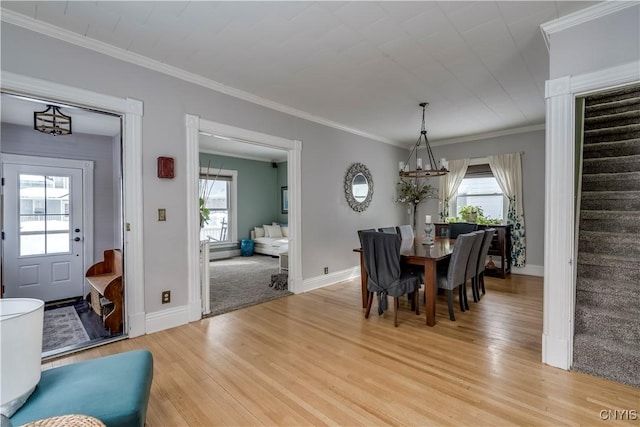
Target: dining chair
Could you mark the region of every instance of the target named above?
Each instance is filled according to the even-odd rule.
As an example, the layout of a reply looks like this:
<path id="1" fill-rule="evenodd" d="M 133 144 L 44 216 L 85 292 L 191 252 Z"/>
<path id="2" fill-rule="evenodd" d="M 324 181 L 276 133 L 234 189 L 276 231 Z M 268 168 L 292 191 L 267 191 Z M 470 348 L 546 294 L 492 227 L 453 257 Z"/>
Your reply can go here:
<path id="1" fill-rule="evenodd" d="M 401 240 L 408 239 L 414 239 L 415 236 L 411 225 L 401 225 L 396 227 L 396 233 L 400 235 L 401 239 Z"/>
<path id="2" fill-rule="evenodd" d="M 449 317 L 451 321 L 455 321 L 455 317 L 453 309 L 453 290 L 458 288 L 461 311 L 465 311 L 462 292 L 463 286 L 466 280 L 466 268 L 470 253 L 475 239 L 475 235 L 469 234 L 460 234 L 457 239 L 454 246 L 447 269 L 445 270 L 437 269 L 437 280 L 438 288 L 444 289 L 447 292 Z"/>
<path id="3" fill-rule="evenodd" d="M 379 232 L 390 234 L 397 234 L 396 227 L 383 227 L 378 229 Z"/>
<path id="4" fill-rule="evenodd" d="M 463 234 L 469 233 L 477 230 L 477 224 L 473 223 L 459 222 L 454 223 L 449 223 L 449 238 L 456 239 L 458 235 Z"/>
<path id="5" fill-rule="evenodd" d="M 480 299 L 480 287 L 484 296 L 485 292 L 484 273 L 486 265 L 486 258 L 492 242 L 496 229 L 494 228 L 484 229 L 484 235 L 483 240 L 478 259 L 476 277 L 476 288 L 478 299 Z"/>
<path id="6" fill-rule="evenodd" d="M 357 231 L 359 240 L 360 242 L 360 246 L 362 249 L 362 233 L 365 232 L 374 232 L 377 230 L 373 229 L 362 229 L 364 230 L 359 230 Z"/>
<path id="7" fill-rule="evenodd" d="M 479 254 L 482 246 L 485 233 L 483 230 L 468 233 L 474 236 L 473 245 L 468 258 L 467 263 L 465 277 L 465 281 L 463 288 L 464 305 L 467 310 L 469 309 L 467 298 L 466 281 L 470 280 L 474 302 L 479 300 L 476 277 L 477 275 L 477 267 Z"/>
<path id="8" fill-rule="evenodd" d="M 398 327 L 397 314 L 399 303 L 399 297 L 405 295 L 412 294 L 415 313 L 419 315 L 418 292 L 422 279 L 411 270 L 401 269 L 400 241 L 395 235 L 379 232 L 362 232 L 364 264 L 368 275 L 367 288 L 369 292 L 365 317 L 369 318 L 374 293 L 378 294 L 378 314 L 382 315 L 387 308 L 386 296 L 392 296 L 394 300 L 394 326 Z"/>

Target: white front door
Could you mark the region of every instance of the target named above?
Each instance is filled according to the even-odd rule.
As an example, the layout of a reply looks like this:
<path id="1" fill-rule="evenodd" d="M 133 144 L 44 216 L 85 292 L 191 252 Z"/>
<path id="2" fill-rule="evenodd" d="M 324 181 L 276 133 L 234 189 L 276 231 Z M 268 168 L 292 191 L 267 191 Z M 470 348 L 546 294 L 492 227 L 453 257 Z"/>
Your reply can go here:
<path id="1" fill-rule="evenodd" d="M 34 298 L 51 301 L 83 296 L 84 273 L 83 268 L 83 176 L 82 169 L 38 164 L 37 158 L 33 157 L 33 162 L 3 163 L 4 195 L 4 229 L 3 250 L 4 264 L 3 271 L 4 297 L 17 297 Z"/>

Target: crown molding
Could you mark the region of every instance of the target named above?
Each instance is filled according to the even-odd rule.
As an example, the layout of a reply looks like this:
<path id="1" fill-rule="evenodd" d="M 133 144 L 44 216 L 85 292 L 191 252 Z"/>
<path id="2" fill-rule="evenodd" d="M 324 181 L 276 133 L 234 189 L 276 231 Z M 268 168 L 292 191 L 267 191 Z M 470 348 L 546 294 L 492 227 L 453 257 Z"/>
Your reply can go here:
<path id="1" fill-rule="evenodd" d="M 189 82 L 242 100 L 306 120 L 387 144 L 397 146 L 403 146 L 398 142 L 354 128 L 345 125 L 313 114 L 269 100 L 241 90 L 161 62 L 108 44 L 32 18 L 4 8 L 0 8 L 0 19 L 4 22 L 14 25 L 94 51 L 127 62 Z"/>
<path id="2" fill-rule="evenodd" d="M 516 128 L 507 129 L 483 133 L 460 137 L 448 139 L 429 141 L 431 146 L 439 146 L 480 140 L 498 137 L 537 131 L 545 129 L 545 124 L 540 124 L 527 126 Z"/>
<path id="3" fill-rule="evenodd" d="M 540 28 L 548 50 L 550 47 L 550 38 L 552 34 L 568 29 L 573 27 L 602 17 L 621 10 L 638 5 L 639 1 L 606 1 L 595 5 L 545 23 L 540 25 Z"/>

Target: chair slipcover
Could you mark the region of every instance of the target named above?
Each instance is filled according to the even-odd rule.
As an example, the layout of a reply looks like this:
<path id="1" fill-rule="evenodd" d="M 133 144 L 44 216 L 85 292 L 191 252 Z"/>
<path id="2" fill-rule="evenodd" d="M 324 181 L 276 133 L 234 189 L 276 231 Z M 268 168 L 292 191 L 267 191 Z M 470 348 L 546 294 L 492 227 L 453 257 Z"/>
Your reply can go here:
<path id="1" fill-rule="evenodd" d="M 466 267 L 475 238 L 473 234 L 460 234 L 456 240 L 449 264 L 446 272 L 438 271 L 437 282 L 438 280 L 438 287 L 446 290 L 448 295 L 448 304 L 450 320 L 454 321 L 455 317 L 453 313 L 452 296 L 453 289 L 462 286 L 466 279 Z M 461 299 L 461 308 L 463 311 L 463 302 Z M 461 291 L 459 297 L 462 298 Z"/>
<path id="2" fill-rule="evenodd" d="M 411 270 L 405 270 L 401 269 L 400 241 L 395 234 L 391 234 L 379 232 L 363 232 L 362 237 L 365 267 L 368 275 L 367 288 L 369 292 L 377 292 L 380 298 L 378 313 L 382 314 L 386 308 L 386 295 L 397 297 L 413 292 L 421 286 L 421 278 Z"/>
<path id="3" fill-rule="evenodd" d="M 396 227 L 383 227 L 378 229 L 379 232 L 391 234 L 397 234 Z"/>
<path id="4" fill-rule="evenodd" d="M 455 239 L 461 234 L 466 234 L 477 230 L 477 224 L 472 223 L 457 222 L 459 223 L 449 223 L 449 236 L 451 239 Z"/>

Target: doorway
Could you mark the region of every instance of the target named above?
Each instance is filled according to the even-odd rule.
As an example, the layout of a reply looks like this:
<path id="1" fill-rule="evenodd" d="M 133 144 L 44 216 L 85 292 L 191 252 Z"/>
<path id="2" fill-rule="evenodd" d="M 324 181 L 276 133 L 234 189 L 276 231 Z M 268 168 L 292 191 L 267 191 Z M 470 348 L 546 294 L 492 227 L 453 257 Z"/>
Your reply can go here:
<path id="1" fill-rule="evenodd" d="M 188 222 L 189 278 L 190 312 L 190 321 L 199 320 L 206 309 L 207 297 L 202 297 L 207 293 L 208 281 L 201 281 L 202 273 L 200 258 L 200 242 L 198 176 L 200 166 L 199 155 L 199 143 L 200 133 L 214 135 L 266 148 L 284 150 L 286 154 L 288 185 L 288 232 L 289 236 L 288 251 L 288 290 L 294 293 L 298 292 L 302 285 L 301 268 L 301 206 L 300 199 L 301 153 L 302 145 L 301 141 L 290 140 L 202 119 L 197 116 L 186 115 L 187 147 L 187 175 L 193 178 L 188 180 L 187 187 L 187 215 L 194 220 Z"/>
<path id="2" fill-rule="evenodd" d="M 16 298 L 33 298 L 45 301 L 43 357 L 47 358 L 122 338 L 124 330 L 112 331 L 105 327 L 102 316 L 91 309 L 90 288 L 85 281 L 85 273 L 90 266 L 102 260 L 102 252 L 108 248 L 123 249 L 122 220 L 121 115 L 99 112 L 74 105 L 2 92 L 2 146 L 3 210 L 2 271 L 3 297 Z M 55 105 L 72 118 L 71 132 L 65 136 L 34 130 L 33 113 Z"/>

